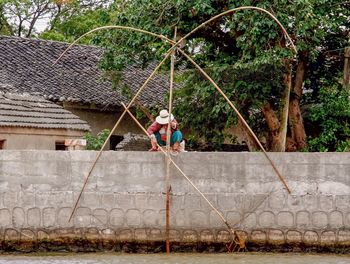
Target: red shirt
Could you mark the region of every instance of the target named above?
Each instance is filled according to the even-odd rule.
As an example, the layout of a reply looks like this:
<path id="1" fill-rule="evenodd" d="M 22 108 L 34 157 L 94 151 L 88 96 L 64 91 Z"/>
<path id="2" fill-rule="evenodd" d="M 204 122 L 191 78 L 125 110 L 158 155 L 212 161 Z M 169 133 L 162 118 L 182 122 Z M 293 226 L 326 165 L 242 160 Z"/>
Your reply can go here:
<path id="1" fill-rule="evenodd" d="M 162 125 L 158 123 L 155 121 L 153 124 L 148 127 L 147 131 L 149 135 L 151 135 L 160 131 L 163 126 L 164 128 L 166 133 L 168 125 L 169 124 Z M 174 118 L 173 121 L 176 125 L 175 129 L 173 128 L 171 129 L 171 133 L 172 133 L 177 130 L 178 123 L 177 122 Z"/>

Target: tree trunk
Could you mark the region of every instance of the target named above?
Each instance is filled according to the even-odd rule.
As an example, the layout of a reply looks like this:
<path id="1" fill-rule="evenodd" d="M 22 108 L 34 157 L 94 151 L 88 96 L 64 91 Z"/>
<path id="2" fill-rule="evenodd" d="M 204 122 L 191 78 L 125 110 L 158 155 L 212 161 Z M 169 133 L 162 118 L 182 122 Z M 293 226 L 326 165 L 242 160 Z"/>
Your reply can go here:
<path id="1" fill-rule="evenodd" d="M 32 31 L 36 22 L 38 18 L 38 16 L 34 16 L 30 23 L 28 31 L 26 35 L 26 38 L 30 38 L 32 33 Z"/>
<path id="2" fill-rule="evenodd" d="M 279 137 L 280 137 L 279 142 L 280 142 L 279 146 L 274 146 L 275 151 L 280 152 L 285 152 L 286 148 L 286 143 L 287 133 L 288 123 L 289 107 L 290 95 L 292 84 L 292 75 L 291 66 L 287 59 L 284 62 L 285 66 L 285 70 L 286 70 L 283 76 L 284 86 L 285 87 L 281 100 L 280 114 L 280 118 Z"/>
<path id="3" fill-rule="evenodd" d="M 261 109 L 264 116 L 269 129 L 269 137 L 267 141 L 268 145 L 268 150 L 276 152 L 284 152 L 286 149 L 286 142 L 288 123 L 289 108 L 290 94 L 292 84 L 292 75 L 290 63 L 286 59 L 285 63 L 285 67 L 286 71 L 283 76 L 284 78 L 284 91 L 281 99 L 281 103 L 279 111 L 278 110 L 279 115 L 277 115 L 275 111 L 272 107 L 270 103 L 266 103 Z"/>
<path id="4" fill-rule="evenodd" d="M 277 116 L 270 103 L 266 103 L 262 108 L 262 111 L 264 115 L 266 123 L 267 123 L 269 130 L 269 136 L 267 141 L 268 149 L 275 152 L 281 151 L 282 140 L 280 130 L 280 122 Z"/>
<path id="5" fill-rule="evenodd" d="M 27 38 L 31 37 L 31 35 L 38 18 L 48 10 L 50 1 L 49 1 L 42 7 L 42 9 L 40 5 L 38 5 L 37 9 L 34 13 L 31 21 L 29 27 L 28 32 L 26 36 Z"/>
<path id="6" fill-rule="evenodd" d="M 240 134 L 243 136 L 248 148 L 250 152 L 252 152 L 260 150 L 259 146 L 253 137 L 249 132 L 246 127 L 245 127 L 240 119 L 238 119 L 237 127 L 240 131 Z"/>
<path id="7" fill-rule="evenodd" d="M 305 56 L 301 55 L 296 71 L 295 76 L 295 82 L 292 94 L 291 95 L 289 107 L 289 122 L 291 134 L 291 140 L 295 146 L 296 150 L 301 150 L 307 146 L 306 139 L 306 135 L 300 108 L 300 101 L 302 94 L 302 88 L 304 80 L 305 74 L 306 64 L 306 60 Z"/>
<path id="8" fill-rule="evenodd" d="M 57 11 L 55 15 L 54 16 L 54 17 L 50 23 L 50 29 L 48 30 L 52 30 L 54 29 L 56 25 L 60 15 L 61 15 L 61 10 L 62 12 L 61 5 L 57 3 L 56 2 L 57 10 Z"/>
<path id="9" fill-rule="evenodd" d="M 17 32 L 17 36 L 20 37 L 21 37 L 22 28 L 22 24 L 23 22 L 20 18 L 18 27 Z"/>

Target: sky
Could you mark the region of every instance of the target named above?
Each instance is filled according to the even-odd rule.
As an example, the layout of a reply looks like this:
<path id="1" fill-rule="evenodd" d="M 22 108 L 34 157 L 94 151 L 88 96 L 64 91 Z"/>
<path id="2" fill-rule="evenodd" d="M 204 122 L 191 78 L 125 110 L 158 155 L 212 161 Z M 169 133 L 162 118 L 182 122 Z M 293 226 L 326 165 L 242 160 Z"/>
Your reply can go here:
<path id="1" fill-rule="evenodd" d="M 40 19 L 36 22 L 35 27 L 36 32 L 40 33 L 40 32 L 44 31 L 47 27 L 49 22 L 49 18 L 43 18 L 41 19 Z"/>

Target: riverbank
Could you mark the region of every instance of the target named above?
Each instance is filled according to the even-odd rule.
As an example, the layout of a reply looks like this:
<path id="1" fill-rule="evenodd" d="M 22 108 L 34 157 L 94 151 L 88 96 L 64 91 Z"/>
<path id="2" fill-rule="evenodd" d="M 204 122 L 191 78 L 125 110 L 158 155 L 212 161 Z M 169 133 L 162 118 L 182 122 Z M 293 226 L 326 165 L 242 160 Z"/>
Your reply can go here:
<path id="1" fill-rule="evenodd" d="M 13 253 L 23 254 L 32 253 L 52 253 L 56 252 L 77 253 L 77 252 L 84 253 L 112 252 L 119 253 L 155 254 L 166 252 L 165 241 L 147 243 L 138 241 L 136 242 L 126 242 L 104 241 L 77 239 L 64 239 L 60 240 L 47 240 L 32 242 L 5 241 L 1 243 L 0 250 L 0 254 Z M 302 243 L 297 244 L 283 243 L 285 244 L 258 243 L 247 241 L 245 249 L 239 252 L 256 252 L 265 253 L 269 252 L 278 253 L 323 253 L 346 254 L 350 254 L 350 247 L 342 245 L 313 245 Z M 228 251 L 229 243 L 207 243 L 203 242 L 193 243 L 185 243 L 171 242 L 170 247 L 172 253 L 239 253 L 238 248 L 233 252 Z"/>
<path id="2" fill-rule="evenodd" d="M 112 264 L 138 264 L 142 263 L 163 264 L 222 264 L 232 263 L 239 264 L 320 264 L 346 264 L 350 263 L 350 255 L 318 254 L 295 254 L 285 253 L 287 254 L 255 253 L 215 254 L 172 254 L 168 255 L 164 254 L 113 254 L 109 253 L 99 254 L 57 254 L 37 255 L 39 254 L 22 255 L 0 255 L 0 263 L 3 264 L 62 264 L 103 264 L 107 263 Z"/>

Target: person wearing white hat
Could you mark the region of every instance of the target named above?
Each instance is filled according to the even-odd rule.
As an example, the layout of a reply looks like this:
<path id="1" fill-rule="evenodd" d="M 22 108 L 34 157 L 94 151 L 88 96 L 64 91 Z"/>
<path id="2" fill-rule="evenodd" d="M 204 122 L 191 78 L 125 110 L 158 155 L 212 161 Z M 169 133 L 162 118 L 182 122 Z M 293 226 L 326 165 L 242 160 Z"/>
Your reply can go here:
<path id="1" fill-rule="evenodd" d="M 148 127 L 147 131 L 151 138 L 152 147 L 149 151 L 158 151 L 157 143 L 161 146 L 165 146 L 166 144 L 167 130 L 169 122 L 169 115 L 168 111 L 164 109 L 160 111 L 159 115 L 156 117 L 156 121 L 150 126 Z M 178 124 L 171 113 L 170 121 L 171 129 L 171 133 L 170 144 L 173 151 L 178 152 L 180 151 L 180 144 L 182 140 L 182 133 L 178 128 Z"/>

